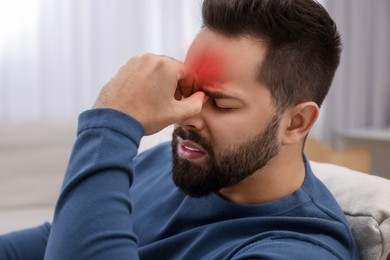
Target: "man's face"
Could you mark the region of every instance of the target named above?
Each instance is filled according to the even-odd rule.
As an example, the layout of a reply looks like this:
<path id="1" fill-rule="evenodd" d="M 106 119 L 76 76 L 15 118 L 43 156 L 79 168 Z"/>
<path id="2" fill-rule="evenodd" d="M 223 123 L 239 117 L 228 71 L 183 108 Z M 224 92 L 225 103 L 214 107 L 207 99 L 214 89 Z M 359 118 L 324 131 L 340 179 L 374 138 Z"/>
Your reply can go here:
<path id="1" fill-rule="evenodd" d="M 186 64 L 194 72 L 196 81 L 194 91 L 203 91 L 209 96 L 209 100 L 204 104 L 201 113 L 195 116 L 179 122 L 173 134 L 172 146 L 173 152 L 173 178 L 175 183 L 186 193 L 192 196 L 203 196 L 237 184 L 265 166 L 279 151 L 278 135 L 280 118 L 272 104 L 271 96 L 268 90 L 257 81 L 257 74 L 261 62 L 265 54 L 265 47 L 261 42 L 248 38 L 238 38 L 230 39 L 214 33 L 208 30 L 202 30 L 193 43 L 187 55 Z"/>

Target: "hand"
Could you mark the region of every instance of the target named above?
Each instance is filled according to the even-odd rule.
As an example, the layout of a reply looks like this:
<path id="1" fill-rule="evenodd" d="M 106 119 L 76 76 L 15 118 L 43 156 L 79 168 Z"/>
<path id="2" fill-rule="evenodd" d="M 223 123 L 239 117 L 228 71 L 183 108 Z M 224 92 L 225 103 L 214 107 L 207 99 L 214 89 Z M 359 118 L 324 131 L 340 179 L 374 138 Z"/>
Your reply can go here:
<path id="1" fill-rule="evenodd" d="M 149 135 L 158 132 L 167 126 L 176 122 L 195 115 L 201 111 L 205 96 L 204 92 L 197 92 L 193 94 L 193 80 L 190 72 L 185 68 L 184 64 L 169 57 L 149 54 L 139 57 L 133 57 L 120 69 L 116 75 L 101 91 L 94 108 L 112 108 L 128 114 L 140 122 L 145 127 L 145 135 Z M 187 98 L 182 99 L 183 96 Z"/>

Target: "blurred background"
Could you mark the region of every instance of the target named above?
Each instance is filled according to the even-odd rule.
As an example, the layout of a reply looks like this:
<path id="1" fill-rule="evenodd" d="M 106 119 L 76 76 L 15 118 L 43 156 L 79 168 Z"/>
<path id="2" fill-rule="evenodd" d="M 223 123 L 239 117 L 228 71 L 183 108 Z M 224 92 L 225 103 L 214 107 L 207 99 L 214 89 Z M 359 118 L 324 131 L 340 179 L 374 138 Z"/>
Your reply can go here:
<path id="1" fill-rule="evenodd" d="M 0 0 L 0 233 L 19 228 L 39 224 L 45 220 L 51 220 L 53 206 L 58 195 L 63 175 L 75 136 L 76 123 L 78 114 L 92 106 L 100 89 L 130 57 L 148 52 L 167 55 L 183 60 L 188 47 L 201 25 L 200 7 L 203 0 Z M 322 0 L 323 4 L 337 23 L 342 36 L 344 48 L 340 65 L 330 92 L 321 110 L 321 115 L 308 140 L 306 149 L 309 159 L 340 164 L 360 171 L 390 178 L 390 82 L 390 4 L 389 0 Z M 156 135 L 143 139 L 141 146 L 142 151 L 158 142 L 170 139 L 171 127 Z"/>

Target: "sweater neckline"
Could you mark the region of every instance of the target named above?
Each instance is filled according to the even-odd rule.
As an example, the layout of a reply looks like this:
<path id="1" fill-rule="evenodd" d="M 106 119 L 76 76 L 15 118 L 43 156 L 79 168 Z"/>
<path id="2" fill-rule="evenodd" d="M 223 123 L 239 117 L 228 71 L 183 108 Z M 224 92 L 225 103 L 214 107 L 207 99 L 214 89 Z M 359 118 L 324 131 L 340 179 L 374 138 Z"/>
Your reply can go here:
<path id="1" fill-rule="evenodd" d="M 274 215 L 282 215 L 286 214 L 292 210 L 311 200 L 311 198 L 306 194 L 311 194 L 308 190 L 312 189 L 313 185 L 314 177 L 308 160 L 304 156 L 305 170 L 306 171 L 304 181 L 301 187 L 297 190 L 291 194 L 280 199 L 264 203 L 256 204 L 237 204 L 229 201 L 225 199 L 218 194 L 214 193 L 206 197 L 199 199 L 204 200 L 202 203 L 205 207 L 206 205 L 216 210 L 221 209 L 219 210 L 225 211 L 230 214 L 233 212 L 241 212 L 240 215 L 244 211 L 258 215 L 258 214 L 271 216 Z M 191 199 L 199 200 L 195 198 Z"/>

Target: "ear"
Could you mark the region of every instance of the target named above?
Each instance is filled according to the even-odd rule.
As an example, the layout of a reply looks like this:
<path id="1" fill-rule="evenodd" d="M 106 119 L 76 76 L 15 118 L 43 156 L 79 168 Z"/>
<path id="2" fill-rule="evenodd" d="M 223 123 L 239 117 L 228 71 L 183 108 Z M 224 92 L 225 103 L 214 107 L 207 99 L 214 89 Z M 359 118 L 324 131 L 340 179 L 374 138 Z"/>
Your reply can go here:
<path id="1" fill-rule="evenodd" d="M 319 115 L 319 108 L 317 104 L 313 102 L 305 102 L 294 106 L 286 110 L 283 116 L 283 127 L 282 144 L 293 144 L 302 141 L 309 132 L 312 127 L 316 121 Z"/>

